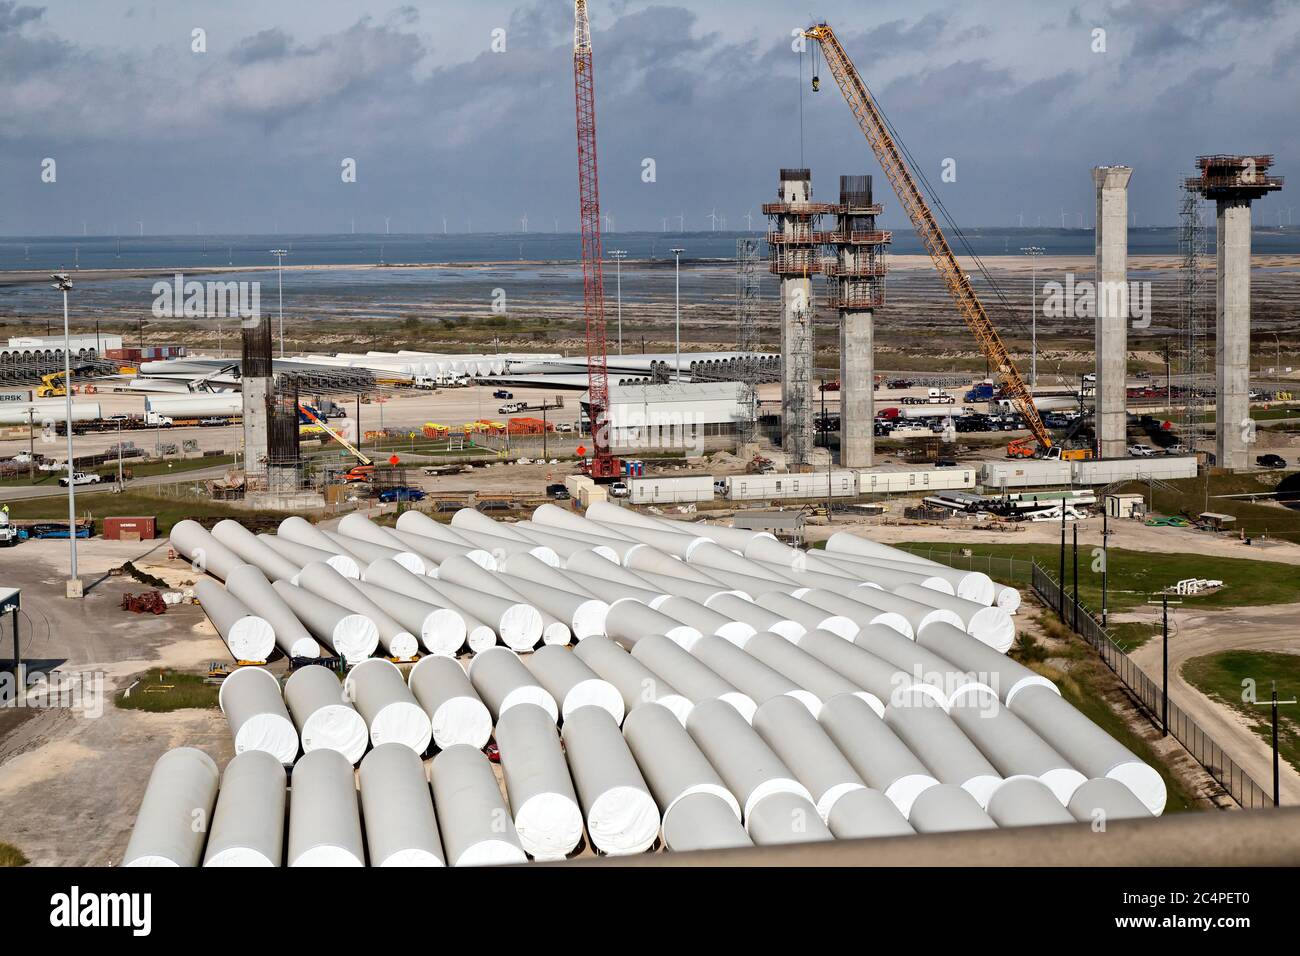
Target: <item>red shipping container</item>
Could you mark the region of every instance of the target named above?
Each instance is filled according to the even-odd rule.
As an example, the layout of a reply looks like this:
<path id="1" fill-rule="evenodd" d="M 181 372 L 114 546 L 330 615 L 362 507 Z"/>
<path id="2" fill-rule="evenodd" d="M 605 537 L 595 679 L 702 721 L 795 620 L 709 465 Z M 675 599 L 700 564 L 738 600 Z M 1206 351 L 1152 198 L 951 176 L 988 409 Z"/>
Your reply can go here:
<path id="1" fill-rule="evenodd" d="M 156 536 L 156 521 L 154 516 L 114 516 L 103 518 L 103 537 L 112 540 L 153 540 Z"/>

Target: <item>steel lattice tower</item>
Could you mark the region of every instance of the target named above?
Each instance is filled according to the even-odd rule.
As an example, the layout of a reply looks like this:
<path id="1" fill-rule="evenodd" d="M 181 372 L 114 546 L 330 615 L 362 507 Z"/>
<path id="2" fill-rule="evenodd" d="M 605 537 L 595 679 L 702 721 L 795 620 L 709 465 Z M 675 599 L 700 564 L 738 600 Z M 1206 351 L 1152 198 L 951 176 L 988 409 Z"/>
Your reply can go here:
<path id="1" fill-rule="evenodd" d="M 736 252 L 737 275 L 736 279 L 739 367 L 739 380 L 742 384 L 741 401 L 743 412 L 737 428 L 739 443 L 749 443 L 757 440 L 757 389 L 760 377 L 758 356 L 759 344 L 758 326 L 761 314 L 761 305 L 759 240 L 750 238 L 737 239 Z"/>

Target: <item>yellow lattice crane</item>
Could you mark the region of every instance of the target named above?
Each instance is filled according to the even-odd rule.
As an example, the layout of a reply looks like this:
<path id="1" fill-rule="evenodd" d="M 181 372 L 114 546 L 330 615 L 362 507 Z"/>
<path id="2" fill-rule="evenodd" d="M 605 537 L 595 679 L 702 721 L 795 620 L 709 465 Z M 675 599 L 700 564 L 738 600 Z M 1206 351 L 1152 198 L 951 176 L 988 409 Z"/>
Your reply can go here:
<path id="1" fill-rule="evenodd" d="M 1014 364 L 995 327 L 954 254 L 907 163 L 900 143 L 891 133 L 883 115 L 830 26 L 824 22 L 805 30 L 805 36 L 818 42 L 827 65 L 900 202 L 1000 384 L 1004 396 L 1011 400 L 1033 437 L 1010 442 L 1007 451 L 1011 457 L 1062 457 L 1061 448 L 1054 443 L 1038 412 L 1027 385 Z M 1077 450 L 1065 457 L 1083 457 Z"/>

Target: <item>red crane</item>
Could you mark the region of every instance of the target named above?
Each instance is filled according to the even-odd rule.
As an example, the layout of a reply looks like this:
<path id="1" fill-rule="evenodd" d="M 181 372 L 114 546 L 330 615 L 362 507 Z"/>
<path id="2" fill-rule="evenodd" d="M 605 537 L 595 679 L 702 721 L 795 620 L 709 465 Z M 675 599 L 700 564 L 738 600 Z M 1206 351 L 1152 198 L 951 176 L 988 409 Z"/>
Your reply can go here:
<path id="1" fill-rule="evenodd" d="M 589 396 L 588 410 L 593 449 L 589 462 L 583 470 L 595 480 L 610 480 L 621 476 L 621 462 L 610 452 L 608 359 L 603 291 L 603 277 L 595 119 L 594 79 L 590 30 L 585 0 L 575 0 L 574 61 L 579 195 Z"/>

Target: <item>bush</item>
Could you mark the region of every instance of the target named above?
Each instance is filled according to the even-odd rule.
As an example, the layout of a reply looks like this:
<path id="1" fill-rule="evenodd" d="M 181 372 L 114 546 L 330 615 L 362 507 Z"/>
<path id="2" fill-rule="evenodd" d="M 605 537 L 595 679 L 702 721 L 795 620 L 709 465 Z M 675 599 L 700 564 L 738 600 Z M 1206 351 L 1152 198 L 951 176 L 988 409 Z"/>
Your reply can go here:
<path id="1" fill-rule="evenodd" d="M 18 848 L 6 843 L 0 842 L 0 867 L 20 867 L 28 865 L 30 861 L 26 857 Z"/>
<path id="2" fill-rule="evenodd" d="M 1008 652 L 1008 657 L 1022 664 L 1042 663 L 1048 659 L 1049 654 L 1046 648 L 1035 638 L 1026 632 L 1018 632 L 1014 645 Z"/>

